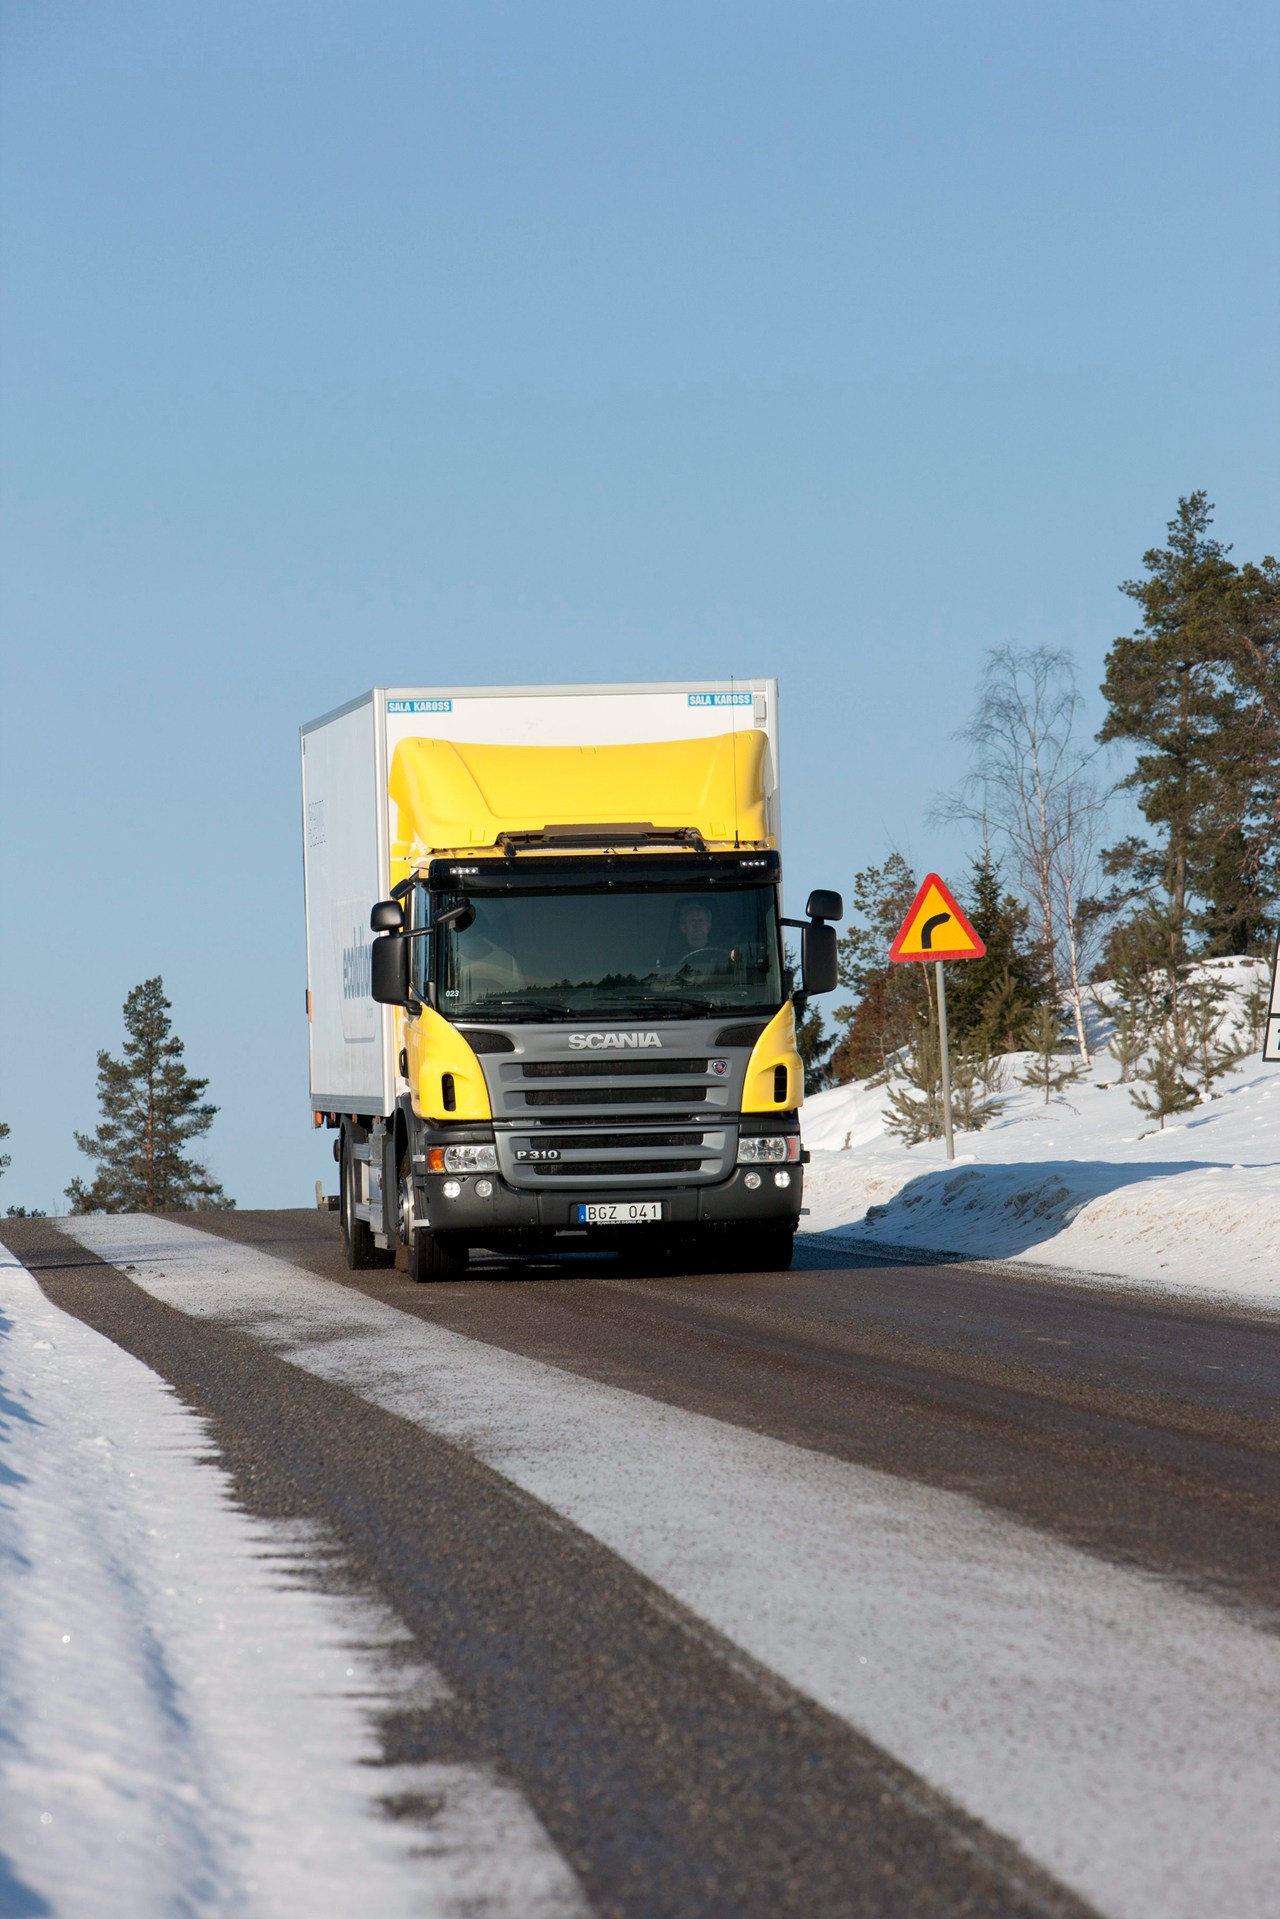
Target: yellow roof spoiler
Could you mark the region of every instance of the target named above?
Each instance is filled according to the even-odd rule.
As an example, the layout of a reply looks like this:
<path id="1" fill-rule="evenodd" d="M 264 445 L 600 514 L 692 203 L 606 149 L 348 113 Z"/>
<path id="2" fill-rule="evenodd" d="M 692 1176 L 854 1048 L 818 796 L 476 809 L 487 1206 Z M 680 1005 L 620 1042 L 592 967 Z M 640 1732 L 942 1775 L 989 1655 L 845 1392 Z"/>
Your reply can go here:
<path id="1" fill-rule="evenodd" d="M 774 847 L 766 790 L 768 740 L 763 730 L 746 729 L 697 739 L 592 747 L 487 745 L 423 738 L 404 739 L 395 749 L 387 785 L 397 813 L 391 852 L 393 881 L 398 882 L 426 859 L 444 854 L 505 851 L 504 836 L 541 835 L 550 824 L 559 830 L 544 842 L 543 851 L 566 850 L 570 829 L 643 821 L 648 835 L 694 833 L 709 847 Z"/>

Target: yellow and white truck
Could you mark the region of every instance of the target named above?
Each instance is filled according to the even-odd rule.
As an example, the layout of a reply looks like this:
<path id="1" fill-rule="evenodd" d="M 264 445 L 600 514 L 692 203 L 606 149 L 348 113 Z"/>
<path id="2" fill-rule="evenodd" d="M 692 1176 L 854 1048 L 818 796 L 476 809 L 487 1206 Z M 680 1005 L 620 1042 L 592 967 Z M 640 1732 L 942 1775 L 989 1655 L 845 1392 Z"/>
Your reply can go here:
<path id="1" fill-rule="evenodd" d="M 814 891 L 803 922 L 782 919 L 776 680 L 552 687 L 374 689 L 301 729 L 311 1113 L 336 1133 L 343 1245 L 352 1268 L 396 1260 L 418 1281 L 463 1271 L 472 1247 L 519 1252 L 598 1247 L 729 1270 L 786 1268 L 802 1203 L 801 1070 L 794 1019 L 806 996 L 835 986 L 837 893 Z M 788 976 L 783 927 L 800 928 L 800 979 Z"/>

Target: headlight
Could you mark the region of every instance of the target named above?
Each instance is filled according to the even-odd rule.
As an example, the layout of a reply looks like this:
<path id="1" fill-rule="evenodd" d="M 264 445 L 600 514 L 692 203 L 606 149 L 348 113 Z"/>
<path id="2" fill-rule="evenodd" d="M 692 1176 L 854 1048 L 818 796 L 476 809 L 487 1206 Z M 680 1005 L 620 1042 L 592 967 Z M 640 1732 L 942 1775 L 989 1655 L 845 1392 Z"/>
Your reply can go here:
<path id="1" fill-rule="evenodd" d="M 801 1145 L 799 1134 L 746 1136 L 739 1139 L 737 1154 L 737 1164 L 785 1162 L 799 1162 Z"/>
<path id="2" fill-rule="evenodd" d="M 444 1147 L 442 1154 L 442 1169 L 449 1173 L 493 1172 L 498 1168 L 496 1144 L 459 1144 Z M 430 1158 L 436 1157 L 433 1151 Z"/>

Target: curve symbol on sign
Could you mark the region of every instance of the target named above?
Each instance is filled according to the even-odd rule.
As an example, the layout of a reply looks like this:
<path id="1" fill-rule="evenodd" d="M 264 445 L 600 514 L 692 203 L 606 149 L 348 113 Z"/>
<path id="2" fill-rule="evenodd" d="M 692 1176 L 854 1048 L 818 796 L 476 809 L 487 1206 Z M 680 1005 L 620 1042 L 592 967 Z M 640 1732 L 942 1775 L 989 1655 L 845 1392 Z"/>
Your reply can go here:
<path id="1" fill-rule="evenodd" d="M 920 941 L 922 950 L 931 951 L 934 931 L 949 921 L 953 918 L 951 912 L 942 912 L 932 916 L 923 924 L 920 934 Z"/>

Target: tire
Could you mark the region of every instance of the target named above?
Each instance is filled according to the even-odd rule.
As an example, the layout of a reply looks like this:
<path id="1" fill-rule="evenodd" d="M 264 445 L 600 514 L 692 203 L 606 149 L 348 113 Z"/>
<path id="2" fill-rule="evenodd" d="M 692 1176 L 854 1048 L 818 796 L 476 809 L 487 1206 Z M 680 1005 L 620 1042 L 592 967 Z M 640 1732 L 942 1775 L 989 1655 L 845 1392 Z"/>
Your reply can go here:
<path id="1" fill-rule="evenodd" d="M 769 1226 L 751 1234 L 747 1244 L 748 1261 L 742 1270 L 757 1272 L 787 1272 L 791 1269 L 794 1253 L 795 1229 L 787 1223 L 780 1226 Z"/>
<path id="2" fill-rule="evenodd" d="M 747 1273 L 786 1272 L 792 1266 L 795 1232 L 789 1224 L 763 1224 L 757 1227 L 735 1231 L 717 1251 L 712 1270 Z"/>
<path id="3" fill-rule="evenodd" d="M 469 1259 L 468 1245 L 447 1234 L 440 1236 L 414 1224 L 413 1190 L 407 1153 L 400 1161 L 397 1218 L 398 1227 L 395 1258 L 395 1266 L 420 1285 L 458 1276 L 466 1270 Z"/>
<path id="4" fill-rule="evenodd" d="M 377 1263 L 371 1230 L 368 1222 L 355 1217 L 355 1200 L 356 1164 L 352 1151 L 352 1129 L 344 1127 L 341 1138 L 340 1181 L 340 1211 L 342 1244 L 347 1267 L 352 1270 L 365 1270 Z"/>
<path id="5" fill-rule="evenodd" d="M 457 1242 L 449 1234 L 439 1235 L 424 1229 L 415 1229 L 408 1253 L 408 1274 L 416 1284 L 431 1283 L 461 1276 L 466 1271 L 469 1261 L 469 1250 L 465 1242 Z"/>
<path id="6" fill-rule="evenodd" d="M 618 1248 L 618 1271 L 629 1278 L 665 1277 L 678 1273 L 689 1260 L 688 1253 L 667 1243 L 647 1241 L 643 1236 L 643 1229 L 637 1229 L 634 1241 Z"/>

